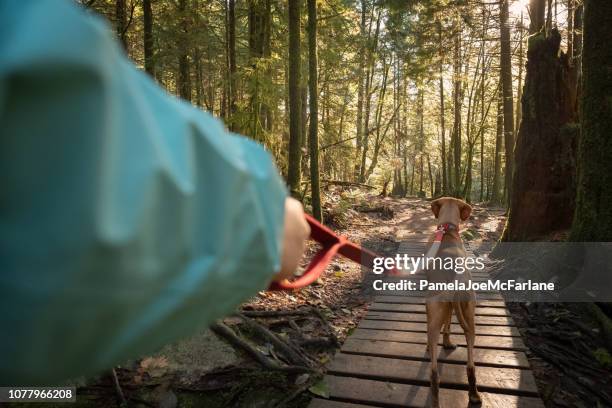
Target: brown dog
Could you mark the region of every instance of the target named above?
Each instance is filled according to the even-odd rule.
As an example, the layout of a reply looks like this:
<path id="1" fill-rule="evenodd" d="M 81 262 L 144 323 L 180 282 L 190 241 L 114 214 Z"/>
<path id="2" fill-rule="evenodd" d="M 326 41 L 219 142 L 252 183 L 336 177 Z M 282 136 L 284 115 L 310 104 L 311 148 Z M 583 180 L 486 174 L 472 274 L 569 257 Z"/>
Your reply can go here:
<path id="1" fill-rule="evenodd" d="M 467 375 L 469 386 L 469 397 L 470 405 L 481 405 L 481 399 L 477 389 L 473 350 L 475 339 L 475 296 L 473 291 L 465 292 L 428 292 L 426 305 L 428 338 L 428 349 L 431 359 L 431 381 L 432 407 L 439 408 L 439 382 L 437 362 L 438 338 L 443 327 L 443 348 L 453 350 L 456 346 L 450 342 L 450 328 L 452 315 L 454 311 L 465 334 L 468 352 L 467 361 Z M 461 200 L 450 197 L 442 197 L 431 202 L 431 209 L 438 221 L 438 230 L 445 230 L 440 245 L 434 256 L 441 259 L 452 258 L 462 258 L 466 256 L 466 252 L 460 237 L 458 229 L 460 223 L 468 219 L 472 210 L 471 206 Z M 453 270 L 447 270 L 434 268 L 426 270 L 428 282 L 452 282 L 456 280 L 467 283 L 472 278 L 468 269 L 460 275 Z M 434 243 L 434 234 L 428 245 L 428 257 L 431 248 Z"/>

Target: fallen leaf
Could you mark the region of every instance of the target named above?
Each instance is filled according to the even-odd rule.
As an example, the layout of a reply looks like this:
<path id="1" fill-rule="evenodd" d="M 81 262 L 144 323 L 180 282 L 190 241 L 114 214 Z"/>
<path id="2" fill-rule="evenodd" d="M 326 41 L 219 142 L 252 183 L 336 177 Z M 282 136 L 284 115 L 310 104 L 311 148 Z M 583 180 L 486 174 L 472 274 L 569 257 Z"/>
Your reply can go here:
<path id="1" fill-rule="evenodd" d="M 321 380 L 309 388 L 310 392 L 316 395 L 327 399 L 330 395 L 329 391 L 329 387 L 325 382 L 324 380 Z"/>
<path id="2" fill-rule="evenodd" d="M 298 386 L 306 383 L 310 376 L 308 375 L 310 374 L 302 374 L 298 376 L 295 381 L 295 385 L 299 385 Z"/>

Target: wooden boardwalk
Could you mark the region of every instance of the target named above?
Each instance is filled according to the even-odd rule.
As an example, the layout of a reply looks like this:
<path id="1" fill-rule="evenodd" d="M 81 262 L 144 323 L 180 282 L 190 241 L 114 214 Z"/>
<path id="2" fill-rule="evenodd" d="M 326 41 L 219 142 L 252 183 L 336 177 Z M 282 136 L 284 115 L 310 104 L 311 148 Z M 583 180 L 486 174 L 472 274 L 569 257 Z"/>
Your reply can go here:
<path id="1" fill-rule="evenodd" d="M 430 365 L 426 349 L 426 319 L 423 292 L 378 292 L 365 317 L 344 344 L 340 351 L 329 364 L 325 381 L 329 387 L 330 399 L 314 398 L 308 408 L 424 407 L 429 407 L 430 391 L 429 387 Z M 478 304 L 476 310 L 476 341 L 474 355 L 477 371 L 477 381 L 483 402 L 482 407 L 509 408 L 544 408 L 525 354 L 526 348 L 500 294 L 492 292 L 478 293 Z M 448 351 L 441 348 L 438 360 L 440 377 L 440 403 L 443 408 L 468 407 L 468 388 L 466 372 L 466 344 L 462 329 L 453 315 L 454 322 L 451 326 L 451 340 L 458 345 L 456 350 Z M 424 244 L 412 241 L 401 246 L 399 252 L 414 256 L 423 254 Z M 472 273 L 474 279 L 483 280 L 487 278 L 486 273 Z"/>

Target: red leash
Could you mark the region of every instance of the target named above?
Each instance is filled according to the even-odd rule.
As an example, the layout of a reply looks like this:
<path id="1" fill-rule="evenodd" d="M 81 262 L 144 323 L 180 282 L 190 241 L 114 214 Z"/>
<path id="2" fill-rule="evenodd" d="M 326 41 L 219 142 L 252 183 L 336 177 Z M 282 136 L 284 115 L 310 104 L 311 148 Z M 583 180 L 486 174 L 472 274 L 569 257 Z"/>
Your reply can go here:
<path id="1" fill-rule="evenodd" d="M 310 238 L 323 246 L 321 250 L 314 256 L 303 275 L 292 281 L 286 280 L 279 282 L 272 282 L 268 290 L 291 290 L 303 288 L 311 284 L 319 278 L 331 262 L 335 255 L 339 254 L 367 268 L 372 269 L 376 254 L 349 241 L 346 237 L 337 235 L 330 229 L 320 223 L 310 215 L 305 214 L 306 220 L 310 226 L 311 230 Z"/>

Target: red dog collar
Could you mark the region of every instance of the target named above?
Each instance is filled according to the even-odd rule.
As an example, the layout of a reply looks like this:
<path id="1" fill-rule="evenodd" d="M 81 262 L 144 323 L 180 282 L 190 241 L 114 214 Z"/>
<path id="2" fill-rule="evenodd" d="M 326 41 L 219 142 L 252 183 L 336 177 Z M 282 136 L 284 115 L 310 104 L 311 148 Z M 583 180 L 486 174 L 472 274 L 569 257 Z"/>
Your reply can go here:
<path id="1" fill-rule="evenodd" d="M 459 233 L 459 228 L 457 225 L 450 223 L 446 223 L 442 224 L 439 224 L 437 227 L 435 236 L 434 241 L 436 241 L 441 242 L 443 237 L 448 231 L 455 230 Z"/>

